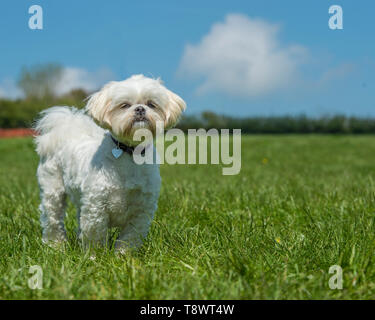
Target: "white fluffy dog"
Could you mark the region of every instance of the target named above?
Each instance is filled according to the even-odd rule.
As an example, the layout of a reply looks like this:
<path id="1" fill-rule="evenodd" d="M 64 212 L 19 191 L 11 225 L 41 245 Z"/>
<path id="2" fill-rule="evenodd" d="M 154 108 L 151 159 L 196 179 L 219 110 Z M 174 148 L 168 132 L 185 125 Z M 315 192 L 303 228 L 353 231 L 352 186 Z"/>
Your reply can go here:
<path id="1" fill-rule="evenodd" d="M 135 146 L 141 142 L 133 142 L 133 134 L 137 128 L 150 129 L 155 137 L 156 121 L 163 121 L 165 128 L 173 126 L 186 106 L 184 101 L 178 96 L 164 87 L 160 80 L 151 79 L 141 75 L 135 75 L 123 81 L 107 83 L 101 90 L 90 97 L 84 111 L 66 107 L 52 107 L 42 112 L 42 116 L 37 122 L 35 128 L 39 134 L 35 139 L 40 161 L 37 173 L 41 196 L 41 220 L 44 242 L 60 242 L 66 239 L 64 224 L 66 195 L 68 195 L 78 211 L 79 235 L 84 243 L 105 244 L 108 228 L 117 227 L 120 231 L 119 237 L 116 241 L 116 248 L 139 247 L 146 236 L 157 206 L 161 182 L 158 164 L 147 164 L 139 165 L 134 162 L 132 155 Z"/>

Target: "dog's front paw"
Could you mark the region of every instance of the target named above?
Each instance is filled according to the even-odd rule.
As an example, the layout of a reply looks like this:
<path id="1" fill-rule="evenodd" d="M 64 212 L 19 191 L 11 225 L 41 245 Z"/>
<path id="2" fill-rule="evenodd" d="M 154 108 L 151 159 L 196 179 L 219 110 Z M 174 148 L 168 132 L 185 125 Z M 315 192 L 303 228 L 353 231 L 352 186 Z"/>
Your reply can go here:
<path id="1" fill-rule="evenodd" d="M 63 238 L 65 239 L 53 240 L 49 240 L 43 239 L 42 242 L 51 248 L 58 250 L 64 250 L 67 239 Z"/>
<path id="2" fill-rule="evenodd" d="M 116 247 L 115 250 L 116 255 L 121 257 L 122 256 L 129 256 L 133 250 L 130 248 L 126 246 L 122 246 L 120 247 Z"/>

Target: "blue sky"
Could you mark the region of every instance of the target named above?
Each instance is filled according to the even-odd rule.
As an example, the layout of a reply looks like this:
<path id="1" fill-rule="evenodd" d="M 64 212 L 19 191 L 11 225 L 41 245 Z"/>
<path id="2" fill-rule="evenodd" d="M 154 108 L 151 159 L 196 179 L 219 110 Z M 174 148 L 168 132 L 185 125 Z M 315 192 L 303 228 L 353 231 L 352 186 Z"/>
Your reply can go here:
<path id="1" fill-rule="evenodd" d="M 183 97 L 188 106 L 187 112 L 191 114 L 207 110 L 237 116 L 257 115 L 304 114 L 315 116 L 326 114 L 341 114 L 365 116 L 375 116 L 375 1 L 302 1 L 298 0 L 230 1 L 122 1 L 118 0 L 98 1 L 58 1 L 54 0 L 14 1 L 6 0 L 1 3 L 1 23 L 0 96 L 16 97 L 19 93 L 15 86 L 21 67 L 50 62 L 60 63 L 68 69 L 60 91 L 68 90 L 72 86 L 81 86 L 91 91 L 109 80 L 120 80 L 136 73 L 162 78 L 168 87 Z M 28 8 L 35 3 L 43 8 L 43 30 L 32 30 L 28 28 Z M 335 4 L 342 6 L 344 30 L 331 30 L 328 26 L 328 8 Z"/>

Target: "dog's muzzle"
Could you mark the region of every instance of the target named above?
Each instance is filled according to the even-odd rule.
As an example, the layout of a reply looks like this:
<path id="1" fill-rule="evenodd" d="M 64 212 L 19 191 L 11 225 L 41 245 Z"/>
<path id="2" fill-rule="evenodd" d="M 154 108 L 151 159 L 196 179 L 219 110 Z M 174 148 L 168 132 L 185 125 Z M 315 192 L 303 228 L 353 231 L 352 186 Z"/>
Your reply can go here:
<path id="1" fill-rule="evenodd" d="M 142 106 L 137 106 L 135 109 L 135 111 L 134 122 L 143 121 L 148 121 L 148 119 L 146 117 L 146 111 L 144 107 Z"/>

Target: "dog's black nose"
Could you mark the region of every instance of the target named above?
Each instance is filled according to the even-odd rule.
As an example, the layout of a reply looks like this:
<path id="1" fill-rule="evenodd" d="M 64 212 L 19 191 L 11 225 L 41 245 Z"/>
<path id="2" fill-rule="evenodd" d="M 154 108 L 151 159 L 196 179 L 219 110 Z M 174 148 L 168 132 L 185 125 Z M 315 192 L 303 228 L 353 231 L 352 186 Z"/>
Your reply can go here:
<path id="1" fill-rule="evenodd" d="M 137 106 L 135 109 L 136 112 L 139 113 L 145 113 L 145 110 L 143 106 Z"/>

